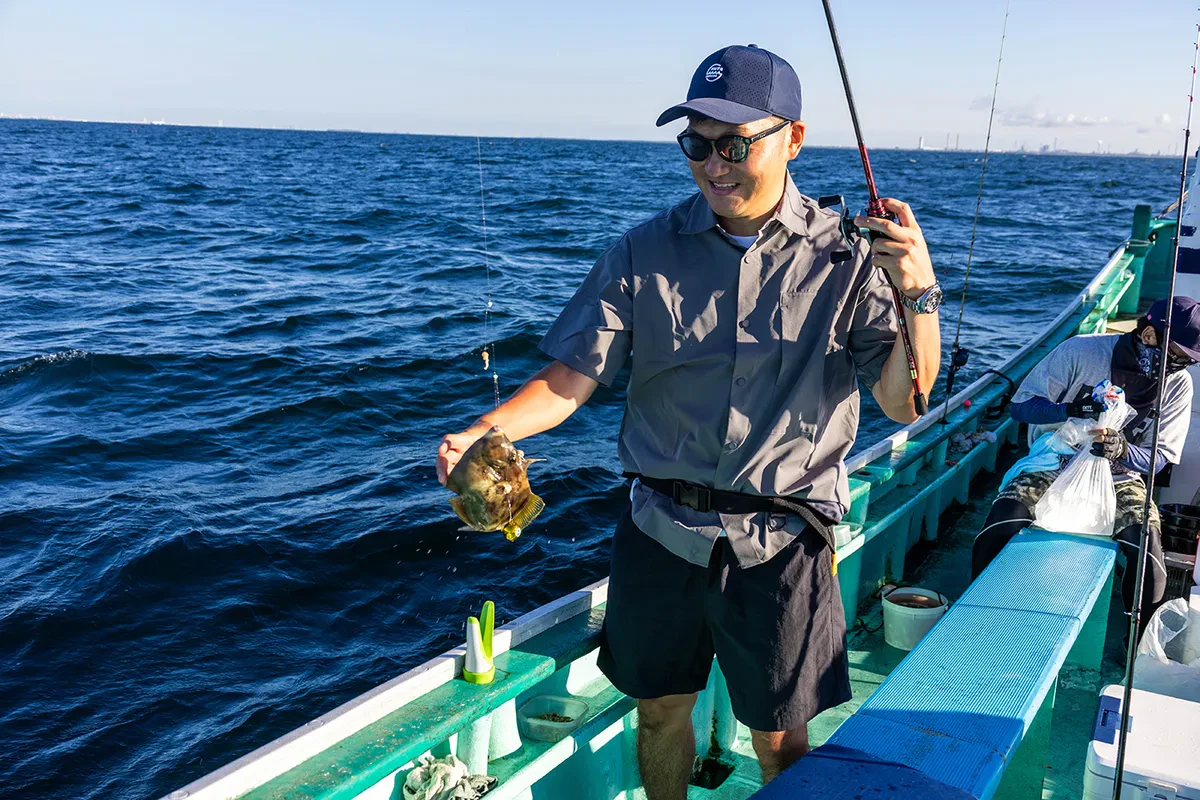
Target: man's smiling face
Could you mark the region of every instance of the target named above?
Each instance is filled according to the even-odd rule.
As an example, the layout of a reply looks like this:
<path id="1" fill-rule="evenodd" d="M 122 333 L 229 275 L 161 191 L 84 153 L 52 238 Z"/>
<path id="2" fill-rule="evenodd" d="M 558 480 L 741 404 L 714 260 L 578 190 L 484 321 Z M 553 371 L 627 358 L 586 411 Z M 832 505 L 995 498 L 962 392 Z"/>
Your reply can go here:
<path id="1" fill-rule="evenodd" d="M 714 147 L 706 161 L 688 161 L 695 181 L 717 216 L 722 218 L 724 227 L 731 233 L 741 234 L 733 228 L 748 229 L 747 234 L 755 232 L 774 210 L 782 195 L 788 163 L 800 150 L 804 136 L 804 122 L 794 123 L 751 144 L 747 158 L 741 163 L 731 163 L 720 157 Z M 688 129 L 710 140 L 731 134 L 749 137 L 778 125 L 782 121 L 775 116 L 736 126 L 705 118 L 692 119 Z"/>

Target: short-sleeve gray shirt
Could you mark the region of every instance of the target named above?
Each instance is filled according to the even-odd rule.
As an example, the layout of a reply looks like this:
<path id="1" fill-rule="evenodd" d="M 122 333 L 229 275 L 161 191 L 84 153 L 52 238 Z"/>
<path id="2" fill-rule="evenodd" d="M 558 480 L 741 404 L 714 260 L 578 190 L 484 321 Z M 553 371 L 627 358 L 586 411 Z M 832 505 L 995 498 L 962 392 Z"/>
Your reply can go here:
<path id="1" fill-rule="evenodd" d="M 539 345 L 547 355 L 608 386 L 629 357 L 632 365 L 619 443 L 622 469 L 657 478 L 679 479 L 727 491 L 803 498 L 833 519 L 841 519 L 850 504 L 844 459 L 855 440 L 859 415 L 858 379 L 873 387 L 896 340 L 897 321 L 888 286 L 879 271 L 871 268 L 867 244 L 860 240 L 851 259 L 835 265 L 830 255 L 845 248 L 836 216 L 798 192 L 789 175 L 781 204 L 747 251 L 723 236 L 707 200 L 700 193 L 625 233 L 597 262 Z M 765 562 L 797 536 L 805 524 L 793 515 L 736 515 L 697 511 L 636 483 L 632 493 L 634 522 L 669 550 L 692 563 L 707 565 L 715 539 L 725 533 L 742 567 Z"/>

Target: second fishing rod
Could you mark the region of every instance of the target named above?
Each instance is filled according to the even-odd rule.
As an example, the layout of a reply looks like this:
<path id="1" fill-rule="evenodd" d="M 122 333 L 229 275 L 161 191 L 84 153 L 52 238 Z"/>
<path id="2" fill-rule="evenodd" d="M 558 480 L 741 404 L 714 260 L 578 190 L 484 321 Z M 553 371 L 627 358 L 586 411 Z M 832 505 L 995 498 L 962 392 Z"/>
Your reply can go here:
<path id="1" fill-rule="evenodd" d="M 866 210 L 866 216 L 886 219 L 894 223 L 898 218 L 885 207 L 878 193 L 861 129 L 853 96 L 829 0 L 822 0 L 823 6 L 847 101 L 864 173 L 869 198 Z M 928 403 L 920 384 L 912 342 L 899 288 L 895 284 L 888 273 L 884 271 L 890 288 L 898 320 L 899 332 L 903 344 L 913 388 L 913 402 L 916 413 L 923 417 L 928 411 Z M 872 230 L 868 238 L 872 242 L 884 235 Z M 937 298 L 940 302 L 940 291 Z"/>

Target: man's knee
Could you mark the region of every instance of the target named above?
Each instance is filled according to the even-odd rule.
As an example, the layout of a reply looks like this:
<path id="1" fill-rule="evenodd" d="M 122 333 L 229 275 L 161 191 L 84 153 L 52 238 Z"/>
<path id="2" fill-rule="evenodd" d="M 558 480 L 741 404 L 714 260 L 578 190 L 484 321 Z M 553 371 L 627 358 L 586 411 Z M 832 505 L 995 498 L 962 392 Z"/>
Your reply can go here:
<path id="1" fill-rule="evenodd" d="M 807 728 L 802 726 L 791 730 L 770 732 L 751 730 L 751 740 L 763 774 L 764 782 L 773 779 L 777 774 L 803 756 L 809 751 Z"/>
<path id="2" fill-rule="evenodd" d="M 751 740 L 756 753 L 760 756 L 773 754 L 787 751 L 808 750 L 808 735 L 806 726 L 784 731 L 765 731 L 751 730 Z"/>
<path id="3" fill-rule="evenodd" d="M 977 577 L 998 554 L 1013 536 L 1033 522 L 1033 516 L 1028 507 L 1018 500 L 1010 498 L 1000 498 L 994 502 L 983 527 L 973 543 L 972 560 L 972 578 Z"/>
<path id="4" fill-rule="evenodd" d="M 650 699 L 641 699 L 637 701 L 639 727 L 657 731 L 691 726 L 691 714 L 697 695 L 693 694 L 673 695 Z"/>

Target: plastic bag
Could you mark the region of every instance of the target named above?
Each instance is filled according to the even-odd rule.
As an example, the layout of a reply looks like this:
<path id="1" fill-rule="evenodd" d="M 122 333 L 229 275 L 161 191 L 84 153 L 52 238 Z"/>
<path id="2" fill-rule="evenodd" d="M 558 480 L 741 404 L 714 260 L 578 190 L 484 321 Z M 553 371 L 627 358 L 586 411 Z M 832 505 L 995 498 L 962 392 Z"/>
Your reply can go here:
<path id="1" fill-rule="evenodd" d="M 1096 421 L 1071 419 L 1054 433 L 1049 447 L 1056 452 L 1079 450 L 1036 504 L 1034 511 L 1036 525 L 1049 531 L 1112 536 L 1116 513 L 1116 498 L 1110 463 L 1106 458 L 1090 453 L 1091 431 L 1101 428 L 1120 430 L 1125 426 L 1132 412 L 1125 401 L 1123 390 L 1106 380 L 1095 387 L 1093 398 L 1105 404 L 1105 410 Z"/>
<path id="2" fill-rule="evenodd" d="M 1134 687 L 1200 703 L 1200 596 L 1190 602 L 1186 599 L 1175 599 L 1163 604 L 1155 613 L 1147 625 L 1138 646 L 1134 677 Z"/>
<path id="3" fill-rule="evenodd" d="M 1028 455 L 1016 461 L 1003 477 L 1001 485 L 1006 485 L 1014 478 L 1022 474 L 1032 472 L 1048 472 L 1057 471 L 1061 466 L 1061 457 L 1073 455 L 1082 440 L 1077 428 L 1082 429 L 1079 420 L 1067 420 L 1058 430 L 1042 434 L 1033 444 Z"/>

